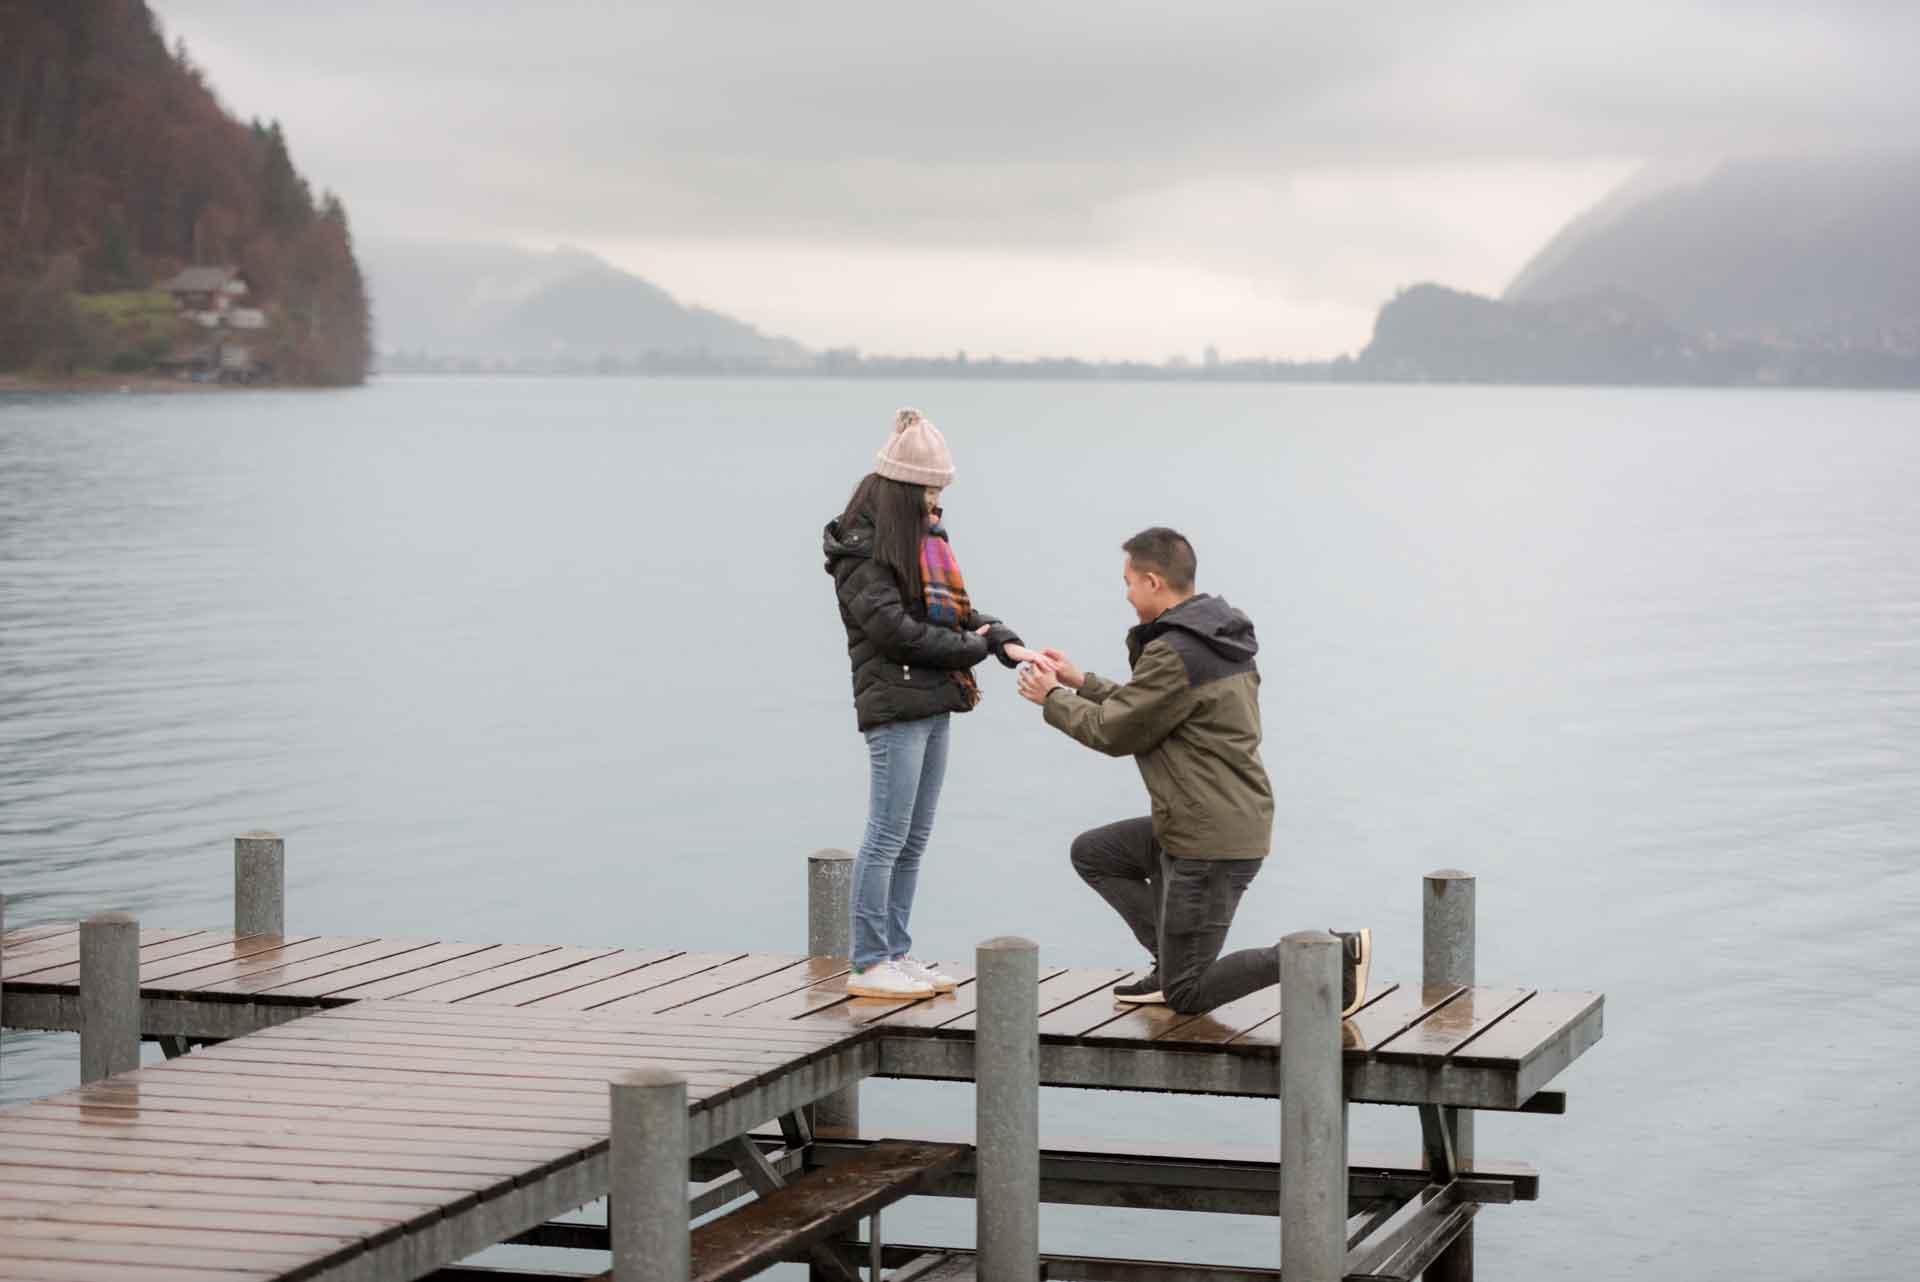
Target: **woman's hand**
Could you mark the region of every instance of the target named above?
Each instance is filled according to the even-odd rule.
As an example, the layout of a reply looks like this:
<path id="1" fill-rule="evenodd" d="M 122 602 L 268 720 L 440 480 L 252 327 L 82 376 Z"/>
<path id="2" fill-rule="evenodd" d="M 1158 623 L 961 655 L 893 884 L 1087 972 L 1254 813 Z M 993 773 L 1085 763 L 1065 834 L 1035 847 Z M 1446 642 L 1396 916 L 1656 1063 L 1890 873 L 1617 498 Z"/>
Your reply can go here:
<path id="1" fill-rule="evenodd" d="M 1020 644 L 1011 644 L 1005 647 L 1006 657 L 1016 664 L 1028 662 L 1050 673 L 1056 672 L 1056 665 L 1047 653 L 1032 650 Z"/>

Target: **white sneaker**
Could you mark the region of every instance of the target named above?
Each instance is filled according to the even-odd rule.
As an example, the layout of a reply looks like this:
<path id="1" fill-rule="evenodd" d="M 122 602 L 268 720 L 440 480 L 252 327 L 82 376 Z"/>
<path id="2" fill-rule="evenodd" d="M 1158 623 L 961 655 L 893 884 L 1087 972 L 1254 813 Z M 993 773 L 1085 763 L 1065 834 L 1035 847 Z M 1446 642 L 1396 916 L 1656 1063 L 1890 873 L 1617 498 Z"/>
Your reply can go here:
<path id="1" fill-rule="evenodd" d="M 921 961 L 909 956 L 895 959 L 893 965 L 910 978 L 930 984 L 936 993 L 953 992 L 959 985 L 959 981 L 954 977 L 938 970 L 936 964 Z"/>
<path id="2" fill-rule="evenodd" d="M 895 962 L 885 961 L 869 967 L 861 972 L 849 973 L 846 983 L 846 990 L 850 996 L 892 999 L 916 999 L 932 996 L 935 990 L 930 983 L 906 974 Z"/>

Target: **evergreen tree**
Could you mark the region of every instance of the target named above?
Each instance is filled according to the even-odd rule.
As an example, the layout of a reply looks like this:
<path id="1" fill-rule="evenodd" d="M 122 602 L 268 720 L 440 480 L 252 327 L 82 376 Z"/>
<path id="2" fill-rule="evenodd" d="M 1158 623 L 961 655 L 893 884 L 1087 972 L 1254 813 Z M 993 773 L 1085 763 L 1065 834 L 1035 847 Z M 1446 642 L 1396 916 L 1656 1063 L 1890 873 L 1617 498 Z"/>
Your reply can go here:
<path id="1" fill-rule="evenodd" d="M 280 123 L 276 120 L 258 134 L 264 145 L 262 165 L 262 214 L 267 225 L 278 232 L 297 231 L 312 220 L 314 212 L 310 188 L 293 166 Z"/>
<path id="2" fill-rule="evenodd" d="M 100 367 L 138 350 L 149 360 L 170 345 L 205 343 L 198 328 L 173 330 L 171 318 L 123 324 L 79 295 L 141 287 L 192 262 L 238 266 L 272 323 L 251 345 L 271 351 L 277 376 L 289 381 L 359 382 L 370 360 L 365 286 L 354 260 L 345 208 L 332 196 L 316 207 L 312 190 L 296 169 L 279 122 L 242 124 L 222 109 L 183 42 L 171 43 L 144 0 L 0 0 L 0 367 L 58 371 Z"/>

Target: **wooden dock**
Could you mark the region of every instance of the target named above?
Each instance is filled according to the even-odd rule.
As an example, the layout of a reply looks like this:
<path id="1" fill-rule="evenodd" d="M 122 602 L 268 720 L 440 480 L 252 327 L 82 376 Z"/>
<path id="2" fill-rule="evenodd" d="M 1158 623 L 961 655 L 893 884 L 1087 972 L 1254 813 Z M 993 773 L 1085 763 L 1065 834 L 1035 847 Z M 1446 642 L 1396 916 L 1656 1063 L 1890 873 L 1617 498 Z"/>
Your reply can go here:
<path id="1" fill-rule="evenodd" d="M 847 1028 L 621 1013 L 511 1012 L 495 1007 L 373 1001 L 325 1012 L 0 1113 L 0 1277 L 38 1282 L 105 1276 L 108 1266 L 139 1266 L 138 1276 L 164 1282 L 189 1279 L 373 1279 L 422 1277 L 606 1194 L 609 1080 L 632 1068 L 669 1063 L 687 1078 L 692 1143 L 703 1152 L 872 1074 L 876 1058 L 871 1040 Z"/>
<path id="2" fill-rule="evenodd" d="M 808 1030 L 877 1031 L 883 1035 L 883 1076 L 969 1080 L 977 989 L 968 966 L 949 967 L 963 983 L 956 992 L 905 1004 L 847 996 L 844 959 L 776 954 L 512 945 L 318 936 L 238 936 L 227 930 L 147 929 L 140 933 L 141 1024 L 144 1035 L 206 1041 L 241 1037 L 314 1013 L 372 1000 L 518 1011 L 703 1017 L 751 1022 L 788 1021 Z M 1455 985 L 1403 985 L 1376 981 L 1369 1004 L 1346 1022 L 1348 1097 L 1357 1102 L 1519 1109 L 1601 1035 L 1604 1008 L 1601 994 Z M 1037 989 L 1042 1085 L 1260 1096 L 1278 1091 L 1279 989 L 1268 989 L 1204 1015 L 1180 1015 L 1165 1007 L 1117 1008 L 1107 991 L 1132 971 L 1047 965 Z M 0 950 L 7 1027 L 74 1032 L 80 1031 L 78 922 L 9 934 Z"/>
<path id="3" fill-rule="evenodd" d="M 944 1079 L 1007 1087 L 982 1022 L 1005 1041 L 1008 986 L 957 966 L 958 991 L 912 1002 L 849 998 L 840 957 L 321 936 L 245 928 L 121 930 L 126 943 L 125 1006 L 170 1058 L 0 1112 L 0 1277 L 45 1282 L 82 1278 L 395 1280 L 533 1276 L 479 1271 L 458 1262 L 497 1242 L 620 1249 L 607 1226 L 555 1223 L 555 1217 L 620 1190 L 608 1084 L 635 1070 L 666 1071 L 685 1087 L 685 1152 L 667 1179 L 694 1215 L 755 1198 L 694 1233 L 691 1276 L 722 1282 L 781 1259 L 812 1259 L 815 1278 L 851 1279 L 855 1259 L 897 1277 L 1006 1270 L 983 1257 L 881 1243 L 878 1208 L 910 1192 L 991 1200 L 984 1171 L 1010 1147 L 929 1144 L 889 1149 L 831 1123 L 868 1076 Z M 1531 1169 L 1473 1159 L 1468 1109 L 1561 1112 L 1566 1102 L 1548 1083 L 1602 1035 L 1602 996 L 1460 983 L 1375 984 L 1368 1004 L 1338 1027 L 1333 1101 L 1414 1106 L 1421 1116 L 1420 1154 L 1397 1162 L 1351 1162 L 1339 1142 L 1338 1277 L 1407 1277 L 1462 1254 L 1479 1207 L 1538 1195 Z M 1034 963 L 1014 996 L 1039 1085 L 1271 1097 L 1282 1096 L 1280 987 L 1199 1016 L 1115 1004 L 1107 991 L 1129 971 Z M 1015 1137 L 1037 1201 L 1276 1214 L 1282 1211 L 1280 1163 L 1215 1155 L 1050 1148 Z M 9 1027 L 75 1032 L 101 1041 L 101 982 L 84 998 L 82 924 L 37 924 L 0 936 L 0 1021 Z M 1271 1271 L 1034 1256 L 1048 1276 L 1152 1282 L 1271 1278 Z M 864 1244 L 848 1231 L 859 1214 L 874 1220 Z M 808 1174 L 840 1169 L 838 1187 Z"/>

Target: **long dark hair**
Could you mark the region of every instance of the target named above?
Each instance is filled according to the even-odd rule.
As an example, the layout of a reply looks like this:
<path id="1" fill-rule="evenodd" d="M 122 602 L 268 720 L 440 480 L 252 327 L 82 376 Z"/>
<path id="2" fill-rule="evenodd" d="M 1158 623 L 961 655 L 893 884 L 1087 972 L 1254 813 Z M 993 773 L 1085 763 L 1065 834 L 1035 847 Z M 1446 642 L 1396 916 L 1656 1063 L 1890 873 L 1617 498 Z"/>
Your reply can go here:
<path id="1" fill-rule="evenodd" d="M 920 600 L 924 591 L 920 566 L 922 544 L 928 529 L 924 487 L 870 473 L 858 483 L 839 521 L 842 531 L 851 528 L 863 515 L 871 520 L 875 528 L 874 561 L 893 572 L 908 603 Z"/>

